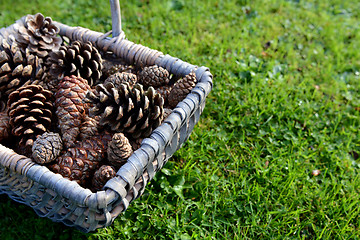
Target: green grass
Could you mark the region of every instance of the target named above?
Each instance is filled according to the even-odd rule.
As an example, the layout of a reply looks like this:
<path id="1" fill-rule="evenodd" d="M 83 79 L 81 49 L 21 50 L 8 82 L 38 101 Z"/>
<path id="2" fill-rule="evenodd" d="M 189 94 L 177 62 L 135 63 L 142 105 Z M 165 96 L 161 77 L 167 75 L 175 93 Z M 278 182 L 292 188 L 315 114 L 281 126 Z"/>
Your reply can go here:
<path id="1" fill-rule="evenodd" d="M 128 39 L 195 64 L 209 67 L 214 76 L 214 87 L 207 101 L 207 105 L 188 142 L 174 156 L 148 186 L 144 195 L 131 204 L 129 209 L 117 218 L 112 226 L 89 234 L 83 234 L 47 219 L 39 218 L 30 208 L 13 202 L 4 195 L 0 195 L 0 239 L 237 239 L 360 239 L 359 223 L 360 205 L 360 136 L 360 2 L 356 0 L 302 1 L 258 1 L 235 0 L 229 1 L 140 0 L 136 1 L 122 1 L 123 27 Z M 8 26 L 25 14 L 40 12 L 68 25 L 78 25 L 106 33 L 112 28 L 108 1 L 97 7 L 98 1 L 80 0 L 73 3 L 69 0 L 40 1 L 0 0 L 0 26 Z M 312 170 L 321 170 L 318 176 L 312 175 Z"/>

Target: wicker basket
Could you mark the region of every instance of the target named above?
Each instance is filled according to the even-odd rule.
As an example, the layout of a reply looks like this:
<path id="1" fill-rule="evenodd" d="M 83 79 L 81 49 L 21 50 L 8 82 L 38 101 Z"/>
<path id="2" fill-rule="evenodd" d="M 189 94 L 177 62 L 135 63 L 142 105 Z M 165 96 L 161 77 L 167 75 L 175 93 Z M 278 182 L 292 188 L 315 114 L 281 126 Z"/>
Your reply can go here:
<path id="1" fill-rule="evenodd" d="M 186 98 L 176 106 L 161 126 L 154 130 L 149 138 L 144 139 L 139 149 L 133 153 L 126 164 L 122 166 L 115 177 L 107 182 L 103 191 L 93 192 L 80 186 L 76 182 L 67 180 L 60 175 L 52 172 L 46 167 L 38 165 L 28 158 L 17 154 L 12 150 L 0 145 L 0 194 L 6 193 L 12 200 L 31 206 L 39 216 L 49 218 L 57 222 L 62 222 L 66 225 L 74 227 L 84 232 L 89 232 L 99 228 L 109 226 L 117 216 L 128 208 L 130 202 L 142 195 L 147 184 L 175 152 L 187 140 L 199 118 L 205 106 L 205 99 L 212 87 L 212 77 L 208 68 L 195 66 L 160 52 L 126 40 L 124 34 L 121 30 L 120 13 L 120 6 L 118 0 L 110 0 L 113 24 L 112 38 L 106 37 L 109 35 L 78 27 L 71 27 L 60 23 L 56 23 L 60 30 L 60 35 L 66 36 L 72 40 L 90 41 L 100 49 L 114 52 L 116 56 L 130 64 L 152 65 L 156 64 L 166 69 L 172 74 L 179 76 L 184 76 L 194 70 L 198 81 L 196 86 Z M 0 39 L 5 38 L 14 30 L 15 24 L 5 28 L 0 29 Z"/>

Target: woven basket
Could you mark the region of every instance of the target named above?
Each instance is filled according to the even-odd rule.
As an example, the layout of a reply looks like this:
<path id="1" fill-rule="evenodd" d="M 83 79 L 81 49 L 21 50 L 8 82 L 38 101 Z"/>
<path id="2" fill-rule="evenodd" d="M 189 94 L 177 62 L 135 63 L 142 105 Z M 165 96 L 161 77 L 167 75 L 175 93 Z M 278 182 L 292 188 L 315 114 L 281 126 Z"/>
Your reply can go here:
<path id="1" fill-rule="evenodd" d="M 162 124 L 152 132 L 151 136 L 143 140 L 140 148 L 133 153 L 126 164 L 121 167 L 114 178 L 107 182 L 103 191 L 93 192 L 80 186 L 75 182 L 64 178 L 60 175 L 54 173 L 44 166 L 40 166 L 27 157 L 17 154 L 12 150 L 0 144 L 0 194 L 7 194 L 12 200 L 31 206 L 39 216 L 48 218 L 57 222 L 62 222 L 66 225 L 74 227 L 84 232 L 88 232 L 111 225 L 114 219 L 121 213 L 126 210 L 131 202 L 143 194 L 146 185 L 163 166 L 174 153 L 187 140 L 199 118 L 205 106 L 205 99 L 212 87 L 212 76 L 208 68 L 195 66 L 178 59 L 127 40 L 121 28 L 120 7 L 118 0 L 110 0 L 113 25 L 112 38 L 106 37 L 110 34 L 105 34 L 78 27 L 71 27 L 60 23 L 56 23 L 60 30 L 60 35 L 66 36 L 72 40 L 90 41 L 100 49 L 114 52 L 117 58 L 121 59 L 129 64 L 141 64 L 145 66 L 155 64 L 167 69 L 172 75 L 183 76 L 195 71 L 198 82 L 195 87 L 187 97 L 174 108 L 172 112 Z M 0 29 L 0 40 L 7 37 L 14 30 L 15 24 L 5 28 Z"/>

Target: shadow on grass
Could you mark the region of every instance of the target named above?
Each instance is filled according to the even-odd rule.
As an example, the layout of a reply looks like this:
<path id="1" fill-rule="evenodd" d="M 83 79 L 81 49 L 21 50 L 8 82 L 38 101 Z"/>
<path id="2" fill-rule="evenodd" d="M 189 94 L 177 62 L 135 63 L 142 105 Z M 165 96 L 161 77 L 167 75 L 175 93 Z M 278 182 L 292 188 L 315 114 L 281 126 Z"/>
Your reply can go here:
<path id="1" fill-rule="evenodd" d="M 68 227 L 61 223 L 56 223 L 49 219 L 40 217 L 34 212 L 32 208 L 16 202 L 12 200 L 5 194 L 0 194 L 0 215 L 2 216 L 0 220 L 0 239 L 4 240 L 11 239 L 65 239 L 87 239 L 87 234 L 84 234 L 75 229 Z"/>

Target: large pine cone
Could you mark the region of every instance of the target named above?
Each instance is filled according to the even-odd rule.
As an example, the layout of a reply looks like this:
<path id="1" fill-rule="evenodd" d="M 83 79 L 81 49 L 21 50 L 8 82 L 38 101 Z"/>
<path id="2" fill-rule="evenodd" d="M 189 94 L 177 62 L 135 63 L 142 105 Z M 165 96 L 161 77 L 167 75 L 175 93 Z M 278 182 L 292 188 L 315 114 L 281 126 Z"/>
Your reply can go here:
<path id="1" fill-rule="evenodd" d="M 5 98 L 13 91 L 20 87 L 29 80 L 42 79 L 44 75 L 43 61 L 34 55 L 30 54 L 28 50 L 23 51 L 14 43 L 10 46 L 4 39 L 0 45 L 3 50 L 0 51 L 0 87 L 1 97 Z"/>
<path id="2" fill-rule="evenodd" d="M 109 82 L 113 84 L 115 86 L 113 87 L 119 88 L 121 83 L 126 83 L 126 82 L 132 87 L 136 84 L 137 80 L 137 76 L 135 74 L 123 72 L 118 72 L 108 77 L 104 82 L 105 83 Z"/>
<path id="3" fill-rule="evenodd" d="M 82 102 L 86 95 L 86 92 L 91 89 L 86 80 L 80 77 L 73 76 L 69 77 L 65 76 L 58 87 L 58 90 L 55 95 L 55 99 L 56 113 L 58 118 L 58 122 L 60 130 L 61 130 L 62 138 L 66 147 L 72 147 L 77 137 L 80 132 L 80 126 L 85 115 L 88 105 Z"/>
<path id="4" fill-rule="evenodd" d="M 42 58 L 48 57 L 49 52 L 59 50 L 62 40 L 61 38 L 56 35 L 59 33 L 59 28 L 53 24 L 51 17 L 45 17 L 40 13 L 38 13 L 34 15 L 28 15 L 23 19 L 23 25 L 19 25 L 19 28 L 17 29 L 16 40 L 23 49 L 27 48 L 30 52 Z"/>
<path id="5" fill-rule="evenodd" d="M 10 119 L 8 115 L 7 111 L 3 111 L 1 112 L 0 113 L 0 141 L 1 141 L 8 138 L 10 135 L 11 130 L 10 123 Z"/>
<path id="6" fill-rule="evenodd" d="M 50 132 L 45 132 L 40 136 L 36 139 L 32 147 L 32 157 L 34 161 L 40 164 L 42 164 L 49 163 L 53 161 L 59 156 L 61 151 L 63 147 L 62 140 L 59 134 Z"/>
<path id="7" fill-rule="evenodd" d="M 92 180 L 91 190 L 94 192 L 99 191 L 103 188 L 107 181 L 114 177 L 115 177 L 116 173 L 115 168 L 111 166 L 105 165 L 103 165 L 96 171 Z"/>
<path id="8" fill-rule="evenodd" d="M 147 66 L 142 69 L 138 74 L 138 81 L 146 88 L 151 86 L 154 87 L 158 87 L 166 85 L 169 83 L 169 72 L 165 69 L 156 65 L 152 66 Z"/>
<path id="9" fill-rule="evenodd" d="M 119 88 L 115 88 L 113 83 L 97 84 L 95 93 L 89 91 L 87 95 L 86 101 L 95 104 L 89 111 L 90 116 L 101 116 L 100 120 L 100 124 L 110 126 L 113 131 L 128 133 L 134 138 L 141 137 L 148 137 L 152 131 L 154 129 L 159 126 L 163 118 L 163 109 L 164 99 L 151 87 L 146 91 L 144 91 L 142 85 L 136 84 L 132 89 L 127 83 L 121 84 Z"/>
<path id="10" fill-rule="evenodd" d="M 59 157 L 58 158 L 56 163 L 48 167 L 55 172 L 60 174 L 64 177 L 70 180 L 74 180 L 80 184 L 80 185 L 84 186 L 99 166 L 102 160 L 105 159 L 107 148 L 108 143 L 111 139 L 111 135 L 104 133 L 106 134 L 95 136 L 92 138 L 83 140 L 83 141 L 76 142 L 75 146 L 67 149 L 64 154 Z"/>
<path id="11" fill-rule="evenodd" d="M 102 60 L 101 56 L 96 48 L 92 46 L 91 42 L 82 43 L 78 41 L 74 41 L 71 45 L 67 46 L 61 46 L 59 51 L 51 52 L 48 64 L 51 65 L 50 69 L 50 73 L 59 78 L 66 76 L 74 75 L 83 78 L 87 80 L 90 86 L 94 85 L 100 78 L 102 73 Z"/>
<path id="12" fill-rule="evenodd" d="M 20 88 L 9 95 L 8 108 L 13 135 L 14 135 L 20 138 L 19 145 L 20 153 L 29 156 L 31 153 L 31 148 L 36 138 L 45 132 L 51 127 L 51 123 L 53 106 L 53 97 L 51 92 L 42 88 L 40 85 L 29 85 Z"/>
<path id="13" fill-rule="evenodd" d="M 168 102 L 170 107 L 173 108 L 188 95 L 195 86 L 197 81 L 196 76 L 194 72 L 192 72 L 187 75 L 178 81 L 173 87 L 168 97 Z"/>
<path id="14" fill-rule="evenodd" d="M 125 164 L 127 160 L 131 155 L 133 152 L 132 147 L 128 140 L 123 133 L 117 133 L 113 135 L 112 139 L 109 144 L 107 151 L 108 160 L 111 164 L 112 165 L 118 168 Z"/>

